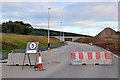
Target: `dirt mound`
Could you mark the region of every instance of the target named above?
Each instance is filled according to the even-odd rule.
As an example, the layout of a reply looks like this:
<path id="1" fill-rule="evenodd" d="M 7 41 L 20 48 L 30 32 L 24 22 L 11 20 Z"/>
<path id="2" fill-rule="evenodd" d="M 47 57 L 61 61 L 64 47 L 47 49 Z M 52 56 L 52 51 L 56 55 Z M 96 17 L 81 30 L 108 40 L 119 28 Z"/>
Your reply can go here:
<path id="1" fill-rule="evenodd" d="M 109 28 L 106 28 L 97 35 L 94 37 L 101 38 L 117 38 L 118 37 L 118 33 L 114 30 L 108 27 Z"/>
<path id="2" fill-rule="evenodd" d="M 120 40 L 115 38 L 81 38 L 83 39 L 79 39 L 74 42 L 76 42 L 90 44 L 88 43 L 93 43 L 93 44 L 108 50 L 120 56 L 120 51 L 119 47 L 120 43 Z"/>
<path id="3" fill-rule="evenodd" d="M 120 38 L 117 37 L 120 36 L 120 32 L 119 31 L 117 32 L 110 28 L 106 28 L 97 35 L 93 38 L 82 38 L 75 41 L 75 42 L 82 43 L 88 43 L 86 44 L 93 43 L 95 45 L 99 46 L 112 52 L 120 56 L 120 51 L 119 47 L 120 43 Z"/>

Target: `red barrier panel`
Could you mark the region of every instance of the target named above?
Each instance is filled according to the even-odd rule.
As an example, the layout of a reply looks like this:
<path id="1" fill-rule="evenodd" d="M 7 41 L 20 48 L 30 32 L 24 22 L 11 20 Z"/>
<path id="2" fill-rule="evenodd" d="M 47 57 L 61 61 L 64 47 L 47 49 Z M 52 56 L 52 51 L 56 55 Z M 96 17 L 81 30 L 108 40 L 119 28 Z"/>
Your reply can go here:
<path id="1" fill-rule="evenodd" d="M 79 52 L 79 59 L 82 60 L 83 60 L 83 52 Z"/>
<path id="2" fill-rule="evenodd" d="M 92 52 L 88 52 L 88 59 L 91 60 L 92 60 Z"/>
<path id="3" fill-rule="evenodd" d="M 76 59 L 75 53 L 71 53 L 71 57 L 73 61 L 74 60 Z"/>
<path id="4" fill-rule="evenodd" d="M 101 52 L 96 52 L 96 59 L 100 60 L 100 55 L 101 57 L 100 53 Z"/>
<path id="5" fill-rule="evenodd" d="M 110 53 L 109 52 L 105 52 L 105 59 L 110 59 Z"/>

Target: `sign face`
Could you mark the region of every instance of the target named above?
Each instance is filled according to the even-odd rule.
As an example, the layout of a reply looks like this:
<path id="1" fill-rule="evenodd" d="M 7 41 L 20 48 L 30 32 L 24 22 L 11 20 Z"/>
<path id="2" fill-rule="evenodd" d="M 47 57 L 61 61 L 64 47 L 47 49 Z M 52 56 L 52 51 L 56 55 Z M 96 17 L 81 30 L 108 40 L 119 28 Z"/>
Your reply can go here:
<path id="1" fill-rule="evenodd" d="M 36 42 L 27 42 L 26 51 L 26 53 L 37 53 L 38 49 L 38 44 L 40 43 Z"/>

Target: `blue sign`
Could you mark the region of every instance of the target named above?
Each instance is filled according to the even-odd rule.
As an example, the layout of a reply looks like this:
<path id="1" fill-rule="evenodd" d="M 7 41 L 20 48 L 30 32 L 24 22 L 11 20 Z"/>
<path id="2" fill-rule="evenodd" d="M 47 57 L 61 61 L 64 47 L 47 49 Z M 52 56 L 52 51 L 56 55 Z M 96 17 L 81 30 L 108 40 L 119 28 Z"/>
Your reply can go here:
<path id="1" fill-rule="evenodd" d="M 27 42 L 26 51 L 26 53 L 37 53 L 38 52 L 38 48 L 39 42 Z"/>

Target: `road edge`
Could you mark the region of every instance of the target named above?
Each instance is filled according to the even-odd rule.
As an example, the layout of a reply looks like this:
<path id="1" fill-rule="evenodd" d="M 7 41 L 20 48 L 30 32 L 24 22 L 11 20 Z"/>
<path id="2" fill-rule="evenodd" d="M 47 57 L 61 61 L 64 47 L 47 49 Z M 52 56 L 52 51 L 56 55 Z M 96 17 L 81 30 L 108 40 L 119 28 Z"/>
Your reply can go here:
<path id="1" fill-rule="evenodd" d="M 120 59 L 120 57 L 117 55 L 113 53 L 112 54 L 113 56 L 119 59 Z"/>

